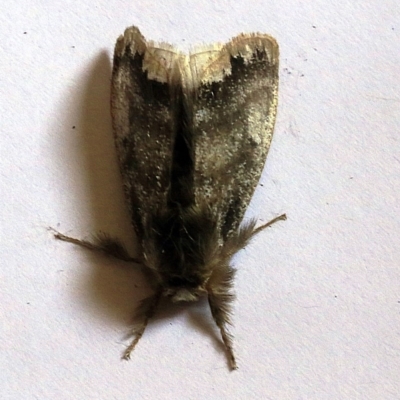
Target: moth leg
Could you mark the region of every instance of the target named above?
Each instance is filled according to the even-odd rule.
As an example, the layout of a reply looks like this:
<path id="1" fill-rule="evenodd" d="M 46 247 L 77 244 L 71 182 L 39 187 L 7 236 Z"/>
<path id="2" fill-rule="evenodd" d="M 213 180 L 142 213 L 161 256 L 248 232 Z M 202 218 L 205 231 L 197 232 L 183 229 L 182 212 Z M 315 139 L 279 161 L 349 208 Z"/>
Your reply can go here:
<path id="1" fill-rule="evenodd" d="M 230 319 L 229 315 L 230 311 L 230 303 L 234 297 L 233 295 L 225 295 L 219 296 L 209 291 L 208 299 L 212 315 L 214 320 L 220 331 L 223 342 L 225 346 L 230 366 L 232 370 L 237 369 L 236 359 L 233 351 L 233 347 L 232 336 L 226 329 L 226 324 L 230 323 Z"/>
<path id="2" fill-rule="evenodd" d="M 49 228 L 53 233 L 56 239 L 72 243 L 88 249 L 92 251 L 97 251 L 102 252 L 109 256 L 125 261 L 130 262 L 141 263 L 140 259 L 132 258 L 122 243 L 118 239 L 110 237 L 109 235 L 102 233 L 98 234 L 94 237 L 93 242 L 77 239 L 63 234 L 57 231 L 52 228 Z"/>
<path id="3" fill-rule="evenodd" d="M 256 235 L 257 234 L 266 228 L 270 226 L 279 221 L 283 221 L 287 219 L 286 213 L 281 215 L 273 219 L 267 223 L 257 228 L 252 232 L 252 236 Z"/>
<path id="4" fill-rule="evenodd" d="M 133 330 L 129 336 L 135 336 L 131 343 L 126 349 L 123 354 L 122 359 L 129 360 L 132 352 L 141 338 L 147 326 L 150 319 L 154 316 L 155 312 L 160 300 L 162 292 L 163 291 L 159 290 L 154 295 L 144 299 L 141 303 L 137 311 L 136 318 L 142 319 L 142 322 Z"/>

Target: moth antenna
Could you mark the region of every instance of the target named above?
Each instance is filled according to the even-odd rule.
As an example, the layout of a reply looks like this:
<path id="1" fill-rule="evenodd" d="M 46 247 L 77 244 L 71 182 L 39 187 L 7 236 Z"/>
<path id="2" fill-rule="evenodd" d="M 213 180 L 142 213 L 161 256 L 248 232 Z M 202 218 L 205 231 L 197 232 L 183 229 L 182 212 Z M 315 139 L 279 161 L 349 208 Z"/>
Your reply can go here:
<path id="1" fill-rule="evenodd" d="M 286 213 L 281 215 L 273 219 L 267 223 L 260 226 L 253 231 L 251 236 L 253 236 L 257 234 L 266 228 L 270 226 L 279 221 L 283 221 L 287 219 Z"/>
<path id="2" fill-rule="evenodd" d="M 236 370 L 238 368 L 237 365 L 236 360 L 233 349 L 232 335 L 228 333 L 225 327 L 226 323 L 230 323 L 230 319 L 229 315 L 230 311 L 230 306 L 229 302 L 233 300 L 234 296 L 232 295 L 226 295 L 226 294 L 219 296 L 209 291 L 208 299 L 212 315 L 214 320 L 220 331 L 223 342 L 224 343 L 230 367 L 232 370 Z"/>
<path id="3" fill-rule="evenodd" d="M 129 360 L 132 352 L 143 335 L 146 328 L 150 319 L 154 316 L 156 309 L 159 303 L 161 297 L 162 291 L 157 291 L 153 296 L 143 299 L 137 311 L 136 318 L 142 317 L 142 321 L 140 325 L 136 326 L 129 336 L 135 336 L 131 343 L 126 349 L 123 354 L 122 359 Z"/>
<path id="4" fill-rule="evenodd" d="M 101 252 L 109 256 L 128 262 L 132 262 L 141 264 L 143 262 L 141 260 L 131 257 L 123 244 L 117 238 L 113 238 L 105 233 L 100 233 L 95 236 L 92 242 L 86 240 L 82 240 L 71 237 L 63 234 L 53 229 L 54 228 L 49 228 L 53 233 L 56 239 L 72 243 L 79 246 L 86 248 L 92 251 L 96 251 Z"/>

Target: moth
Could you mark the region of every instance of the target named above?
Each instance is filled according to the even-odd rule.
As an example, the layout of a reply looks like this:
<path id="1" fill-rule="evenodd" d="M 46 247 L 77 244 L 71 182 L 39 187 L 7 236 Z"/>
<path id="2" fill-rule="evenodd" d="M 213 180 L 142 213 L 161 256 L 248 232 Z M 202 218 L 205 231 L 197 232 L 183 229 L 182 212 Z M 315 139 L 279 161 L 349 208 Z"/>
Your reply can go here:
<path id="1" fill-rule="evenodd" d="M 140 263 L 147 275 L 153 294 L 142 301 L 136 313 L 138 323 L 132 333 L 133 340 L 124 353 L 124 358 L 128 358 L 143 334 L 161 299 L 168 296 L 174 302 L 193 302 L 203 296 L 207 296 L 213 318 L 220 331 L 231 369 L 237 368 L 232 342 L 227 326 L 231 321 L 235 269 L 231 264 L 232 256 L 248 244 L 252 237 L 278 220 L 287 219 L 284 214 L 256 228 L 256 220 L 241 222 L 260 177 L 271 142 L 277 110 L 279 49 L 276 40 L 267 34 L 240 34 L 225 45 L 215 44 L 186 55 L 167 44 L 157 44 L 146 40 L 134 25 L 118 38 L 115 48 L 111 93 L 111 109 L 114 135 L 125 194 L 131 218 L 140 246 L 140 258 L 130 257 L 122 242 L 106 235 L 97 235 L 92 242 L 76 239 L 56 232 L 55 237 L 129 262 Z"/>

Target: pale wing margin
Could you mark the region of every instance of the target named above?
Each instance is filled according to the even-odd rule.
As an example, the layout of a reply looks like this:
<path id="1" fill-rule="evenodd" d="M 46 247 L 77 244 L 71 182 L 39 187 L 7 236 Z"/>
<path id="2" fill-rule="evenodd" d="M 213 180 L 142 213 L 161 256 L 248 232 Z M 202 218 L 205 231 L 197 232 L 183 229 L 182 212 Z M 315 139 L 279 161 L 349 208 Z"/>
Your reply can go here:
<path id="1" fill-rule="evenodd" d="M 194 172 L 194 185 L 196 204 L 207 204 L 218 213 L 220 234 L 223 240 L 230 236 L 238 227 L 259 180 L 271 142 L 277 109 L 279 48 L 276 40 L 267 35 L 242 35 L 223 46 L 216 46 L 190 56 L 190 73 L 187 73 L 186 86 L 191 93 L 188 97 L 188 107 L 191 111 L 193 124 Z"/>

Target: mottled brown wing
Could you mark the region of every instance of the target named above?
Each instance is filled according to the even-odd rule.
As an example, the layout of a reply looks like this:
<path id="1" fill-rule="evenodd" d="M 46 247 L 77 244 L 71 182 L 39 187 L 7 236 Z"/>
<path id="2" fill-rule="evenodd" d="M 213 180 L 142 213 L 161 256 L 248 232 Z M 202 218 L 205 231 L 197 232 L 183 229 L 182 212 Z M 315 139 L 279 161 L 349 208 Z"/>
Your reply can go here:
<path id="1" fill-rule="evenodd" d="M 172 47 L 165 44 L 156 46 L 151 42 L 147 42 L 136 27 L 130 27 L 118 40 L 115 48 L 112 78 L 111 108 L 113 120 L 114 135 L 125 192 L 132 217 L 132 221 L 139 236 L 143 238 L 143 227 L 148 225 L 145 219 L 158 210 L 166 207 L 170 181 L 171 167 L 173 154 L 172 150 L 176 134 L 175 120 L 171 103 L 171 81 L 180 81 L 179 62 L 181 55 L 174 51 Z"/>
<path id="2" fill-rule="evenodd" d="M 185 79 L 189 109 L 191 107 L 194 156 L 194 185 L 196 204 L 205 203 L 217 211 L 221 237 L 225 240 L 238 228 L 260 177 L 271 142 L 277 109 L 278 85 L 278 69 L 279 51 L 277 41 L 268 35 L 245 35 L 241 34 L 224 46 L 215 46 L 190 56 L 190 69 L 187 69 Z"/>

